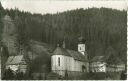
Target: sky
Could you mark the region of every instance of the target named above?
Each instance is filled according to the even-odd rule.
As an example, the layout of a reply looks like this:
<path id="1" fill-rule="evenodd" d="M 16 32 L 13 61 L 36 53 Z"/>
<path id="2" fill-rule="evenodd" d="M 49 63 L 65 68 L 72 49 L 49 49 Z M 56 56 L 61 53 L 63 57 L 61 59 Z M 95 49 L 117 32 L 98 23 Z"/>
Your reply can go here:
<path id="1" fill-rule="evenodd" d="M 45 1 L 47 0 L 1 0 L 2 5 L 5 9 L 8 8 L 8 9 L 12 8 L 15 9 L 13 8 L 18 8 L 20 10 L 28 11 L 32 13 L 39 13 L 44 14 L 49 13 L 53 14 L 59 12 L 68 11 L 66 10 L 71 10 L 79 8 L 85 8 L 83 9 L 95 7 L 99 8 L 103 7 L 116 9 L 121 10 L 126 10 L 127 8 L 127 6 L 126 1 L 82 1 L 84 0 L 78 1 L 66 1 L 50 0 Z"/>

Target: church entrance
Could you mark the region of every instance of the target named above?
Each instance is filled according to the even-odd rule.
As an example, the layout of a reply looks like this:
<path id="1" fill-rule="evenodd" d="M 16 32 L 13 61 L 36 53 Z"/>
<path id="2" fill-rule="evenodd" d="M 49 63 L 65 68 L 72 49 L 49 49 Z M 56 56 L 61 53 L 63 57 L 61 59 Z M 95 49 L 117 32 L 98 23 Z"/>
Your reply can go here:
<path id="1" fill-rule="evenodd" d="M 82 67 L 82 72 L 86 72 L 86 68 L 83 64 Z"/>

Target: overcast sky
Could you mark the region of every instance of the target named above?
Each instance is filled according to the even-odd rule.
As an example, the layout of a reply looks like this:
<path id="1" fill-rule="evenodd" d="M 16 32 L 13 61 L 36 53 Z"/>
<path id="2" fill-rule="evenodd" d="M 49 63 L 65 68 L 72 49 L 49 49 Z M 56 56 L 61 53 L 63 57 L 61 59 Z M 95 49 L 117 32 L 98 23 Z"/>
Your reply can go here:
<path id="1" fill-rule="evenodd" d="M 19 10 L 29 11 L 33 13 L 40 13 L 44 14 L 49 13 L 54 13 L 61 12 L 74 9 L 79 8 L 85 8 L 85 9 L 89 7 L 89 8 L 96 7 L 98 8 L 103 7 L 116 9 L 121 10 L 125 9 L 126 11 L 127 6 L 126 8 L 127 4 L 126 6 L 126 1 L 60 1 L 46 0 L 48 1 L 42 0 L 44 1 L 38 0 L 2 0 L 2 6 L 5 8 L 10 8 L 8 9 L 13 8 L 14 10 L 15 6 L 17 8 L 19 8 Z"/>

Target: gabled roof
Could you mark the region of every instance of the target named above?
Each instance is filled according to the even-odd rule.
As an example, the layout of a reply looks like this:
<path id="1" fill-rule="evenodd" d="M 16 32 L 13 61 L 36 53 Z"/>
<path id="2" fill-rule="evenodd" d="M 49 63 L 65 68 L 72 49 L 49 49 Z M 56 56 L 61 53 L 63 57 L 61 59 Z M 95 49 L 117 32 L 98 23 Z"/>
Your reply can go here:
<path id="1" fill-rule="evenodd" d="M 94 58 L 90 61 L 93 62 L 99 62 L 97 61 L 101 62 L 106 61 L 106 60 L 105 56 L 97 56 L 93 57 Z"/>
<path id="2" fill-rule="evenodd" d="M 10 56 L 7 61 L 6 64 L 9 65 L 13 65 L 20 64 L 21 63 L 23 59 L 23 55 L 19 55 L 15 56 Z"/>
<path id="3" fill-rule="evenodd" d="M 67 51 L 67 50 L 63 48 L 57 47 L 53 53 L 55 55 L 60 55 L 71 56 Z"/>
<path id="4" fill-rule="evenodd" d="M 78 51 L 70 50 L 67 49 L 68 53 L 76 60 L 83 61 L 87 61 L 87 60 L 84 55 L 83 55 L 79 52 Z"/>
<path id="5" fill-rule="evenodd" d="M 81 43 L 85 43 L 85 41 L 84 36 L 83 38 L 82 36 L 78 38 L 79 42 Z"/>

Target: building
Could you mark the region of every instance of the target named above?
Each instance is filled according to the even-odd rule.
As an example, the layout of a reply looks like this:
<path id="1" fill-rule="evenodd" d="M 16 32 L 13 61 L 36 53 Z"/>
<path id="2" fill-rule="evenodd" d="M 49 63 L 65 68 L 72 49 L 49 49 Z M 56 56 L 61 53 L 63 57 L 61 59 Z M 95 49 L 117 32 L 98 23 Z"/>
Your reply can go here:
<path id="1" fill-rule="evenodd" d="M 106 64 L 105 59 L 107 59 L 103 56 L 95 56 L 91 61 L 91 65 L 90 63 L 91 68 L 90 68 L 92 72 L 106 72 Z"/>
<path id="2" fill-rule="evenodd" d="M 125 71 L 125 64 L 121 63 L 117 64 L 109 65 L 107 68 L 107 72 L 120 72 Z"/>
<path id="3" fill-rule="evenodd" d="M 112 53 L 111 55 L 107 56 L 109 57 L 105 56 L 95 56 L 91 61 L 91 66 L 90 64 L 91 68 L 91 71 L 94 72 L 120 72 L 125 71 L 125 65 L 119 58 L 115 57 L 114 58 Z"/>
<path id="4" fill-rule="evenodd" d="M 10 68 L 12 70 L 15 72 L 17 71 L 25 73 L 27 68 L 27 64 L 23 56 L 24 55 L 19 55 L 15 56 L 9 56 L 9 57 L 6 63 L 6 69 Z"/>
<path id="5" fill-rule="evenodd" d="M 62 46 L 64 47 L 60 47 L 59 44 L 54 51 L 52 56 L 51 57 L 51 63 L 52 71 L 59 74 L 59 75 L 64 76 L 65 76 L 67 72 L 68 75 L 72 74 L 70 75 L 74 74 L 78 74 L 84 72 L 88 72 L 88 68 L 89 70 L 88 66 L 89 66 L 87 58 L 87 53 L 85 49 L 85 42 L 83 38 L 80 38 L 78 46 L 78 51 L 70 50 L 65 48 L 65 45 Z"/>

